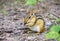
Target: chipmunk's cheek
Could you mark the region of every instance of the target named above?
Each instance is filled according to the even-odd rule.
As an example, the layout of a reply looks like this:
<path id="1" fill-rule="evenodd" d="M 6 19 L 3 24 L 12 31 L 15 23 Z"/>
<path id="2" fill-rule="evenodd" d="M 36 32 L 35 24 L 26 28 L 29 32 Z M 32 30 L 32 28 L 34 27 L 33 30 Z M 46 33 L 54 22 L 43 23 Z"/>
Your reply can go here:
<path id="1" fill-rule="evenodd" d="M 35 26 L 33 29 L 34 31 L 39 32 L 40 32 L 40 26 Z"/>

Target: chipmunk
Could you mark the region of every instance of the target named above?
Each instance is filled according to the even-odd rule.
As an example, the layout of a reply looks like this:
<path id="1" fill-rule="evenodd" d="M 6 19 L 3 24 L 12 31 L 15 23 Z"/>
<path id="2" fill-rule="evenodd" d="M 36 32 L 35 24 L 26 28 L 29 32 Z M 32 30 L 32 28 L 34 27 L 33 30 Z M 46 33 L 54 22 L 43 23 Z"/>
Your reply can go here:
<path id="1" fill-rule="evenodd" d="M 30 18 L 25 17 L 25 22 L 26 24 L 24 25 L 29 26 L 27 27 L 33 31 L 36 31 L 37 33 L 38 34 L 39 34 L 44 31 L 44 20 L 36 17 L 37 16 L 33 15 L 29 17 Z"/>
<path id="2" fill-rule="evenodd" d="M 44 31 L 44 21 L 41 17 L 40 19 L 41 16 L 37 16 L 33 14 L 34 15 L 31 15 L 27 17 L 24 18 L 24 22 L 26 26 L 28 26 L 29 29 L 33 31 L 37 32 L 37 34 L 39 34 Z"/>

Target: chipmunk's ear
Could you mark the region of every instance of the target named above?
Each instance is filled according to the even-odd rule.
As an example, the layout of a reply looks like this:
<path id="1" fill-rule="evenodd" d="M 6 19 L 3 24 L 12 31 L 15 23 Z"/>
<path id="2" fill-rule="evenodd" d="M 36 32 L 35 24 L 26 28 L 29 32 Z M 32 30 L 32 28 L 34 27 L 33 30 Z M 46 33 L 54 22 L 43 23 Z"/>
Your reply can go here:
<path id="1" fill-rule="evenodd" d="M 35 14 L 33 13 L 31 14 L 29 15 L 31 16 L 35 16 Z"/>

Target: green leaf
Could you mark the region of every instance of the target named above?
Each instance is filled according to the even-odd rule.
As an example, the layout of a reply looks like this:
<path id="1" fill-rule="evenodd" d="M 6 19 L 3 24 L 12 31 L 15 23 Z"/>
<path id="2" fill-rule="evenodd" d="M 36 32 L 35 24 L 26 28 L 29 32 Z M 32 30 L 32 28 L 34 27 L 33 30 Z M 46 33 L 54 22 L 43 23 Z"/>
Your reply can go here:
<path id="1" fill-rule="evenodd" d="M 56 40 L 60 41 L 60 37 Z"/>
<path id="2" fill-rule="evenodd" d="M 54 39 L 58 37 L 60 35 L 56 32 L 50 32 L 46 34 L 46 38 L 51 39 L 53 38 Z"/>
<path id="3" fill-rule="evenodd" d="M 37 0 L 27 0 L 26 3 L 26 5 L 35 5 L 37 2 Z"/>
<path id="4" fill-rule="evenodd" d="M 60 22 L 60 18 L 59 18 L 55 20 L 57 21 L 55 22 Z"/>
<path id="5" fill-rule="evenodd" d="M 60 30 L 60 25 L 53 25 L 50 30 L 51 31 L 59 32 Z"/>

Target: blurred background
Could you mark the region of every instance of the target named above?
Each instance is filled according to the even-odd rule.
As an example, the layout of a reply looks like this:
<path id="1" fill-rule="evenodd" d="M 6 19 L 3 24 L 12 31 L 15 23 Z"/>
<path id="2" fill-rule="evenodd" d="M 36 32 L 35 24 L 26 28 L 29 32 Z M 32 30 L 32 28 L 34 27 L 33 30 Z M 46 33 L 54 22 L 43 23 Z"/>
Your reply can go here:
<path id="1" fill-rule="evenodd" d="M 48 32 L 50 32 L 50 29 L 52 26 L 55 26 L 55 28 L 57 28 L 58 29 L 58 27 L 60 28 L 59 24 L 60 25 L 60 0 L 34 0 L 32 1 L 32 0 L 0 0 L 0 41 L 57 41 L 57 40 L 60 41 L 60 37 L 58 38 L 58 36 L 60 36 L 60 34 L 59 35 L 55 33 L 53 33 L 51 32 L 50 34 L 46 35 Z M 34 33 L 30 33 L 28 32 L 27 34 L 25 31 L 26 31 L 26 30 L 20 30 L 20 28 L 24 28 L 24 27 L 27 27 L 24 25 L 24 20 L 23 19 L 25 17 L 28 16 L 30 13 L 33 13 L 37 15 L 41 15 L 44 21 L 45 22 L 44 27 L 45 27 L 45 31 L 42 33 L 38 35 Z M 48 36 L 49 35 L 51 34 L 51 37 Z M 59 29 L 59 33 L 60 33 L 60 29 Z M 58 26 L 55 26 L 55 25 L 58 25 Z M 45 37 L 48 36 L 48 38 Z M 54 34 L 55 36 L 53 36 Z M 53 38 L 51 38 L 53 36 Z M 57 38 L 55 38 L 57 36 Z M 34 11 L 34 12 L 31 11 Z M 27 30 L 28 31 L 28 30 Z M 51 33 L 52 33 L 52 34 Z M 56 35 L 55 34 L 56 34 Z"/>

